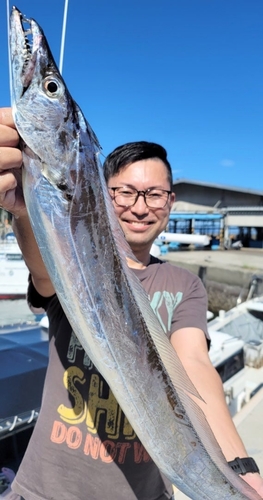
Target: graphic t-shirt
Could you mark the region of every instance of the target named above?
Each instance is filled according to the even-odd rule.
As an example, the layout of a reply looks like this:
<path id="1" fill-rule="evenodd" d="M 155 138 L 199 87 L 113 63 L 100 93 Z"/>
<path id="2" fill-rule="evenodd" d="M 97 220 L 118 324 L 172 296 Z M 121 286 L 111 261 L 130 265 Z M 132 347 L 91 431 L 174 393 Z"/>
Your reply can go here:
<path id="1" fill-rule="evenodd" d="M 161 474 L 138 438 L 115 398 L 110 388 L 82 347 L 73 331 L 63 311 L 56 295 L 48 299 L 41 297 L 30 283 L 28 301 L 35 307 L 45 307 L 49 318 L 50 356 L 43 394 L 41 410 L 26 453 L 13 484 L 13 490 L 27 500 L 163 500 L 172 497 L 172 486 Z M 207 304 L 206 292 L 199 278 L 188 271 L 152 258 L 152 264 L 142 270 L 134 270 L 147 293 L 152 307 L 167 336 L 183 327 L 196 327 L 202 329 L 207 336 L 206 316 Z"/>

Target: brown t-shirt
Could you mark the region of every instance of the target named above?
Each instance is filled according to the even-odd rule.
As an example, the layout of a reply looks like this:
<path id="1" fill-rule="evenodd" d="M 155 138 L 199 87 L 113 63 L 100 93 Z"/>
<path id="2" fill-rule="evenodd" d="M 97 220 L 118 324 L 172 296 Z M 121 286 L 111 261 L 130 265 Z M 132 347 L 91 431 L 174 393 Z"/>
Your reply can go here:
<path id="1" fill-rule="evenodd" d="M 31 282 L 29 289 L 29 302 L 36 307 L 44 306 L 49 317 L 50 330 L 50 357 L 43 394 L 42 407 L 28 448 L 13 485 L 13 490 L 27 500 L 164 500 L 172 496 L 172 485 L 163 477 L 137 437 L 113 395 L 110 388 L 83 349 L 71 328 L 56 296 L 46 299 L 38 295 Z M 205 290 L 199 278 L 186 270 L 176 267 L 153 258 L 150 265 L 143 270 L 134 270 L 147 293 L 152 307 L 167 336 L 182 327 L 196 327 L 202 329 L 208 337 L 206 322 L 207 299 Z"/>

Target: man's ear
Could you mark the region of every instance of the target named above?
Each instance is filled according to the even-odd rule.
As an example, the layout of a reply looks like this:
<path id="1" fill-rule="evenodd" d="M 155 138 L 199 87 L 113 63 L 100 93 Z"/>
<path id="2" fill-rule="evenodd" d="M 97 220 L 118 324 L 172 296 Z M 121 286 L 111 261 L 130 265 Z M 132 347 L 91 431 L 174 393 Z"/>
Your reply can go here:
<path id="1" fill-rule="evenodd" d="M 173 205 L 176 199 L 176 196 L 174 192 L 172 192 L 170 196 L 170 206 L 172 210 L 172 205 Z"/>

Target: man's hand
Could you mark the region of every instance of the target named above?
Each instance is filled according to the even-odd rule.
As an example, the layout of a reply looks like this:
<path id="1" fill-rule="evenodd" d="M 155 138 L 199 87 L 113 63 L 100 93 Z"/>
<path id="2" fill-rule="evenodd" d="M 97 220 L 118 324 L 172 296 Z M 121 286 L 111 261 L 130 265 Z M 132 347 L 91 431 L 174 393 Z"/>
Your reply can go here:
<path id="1" fill-rule="evenodd" d="M 10 108 L 0 108 L 0 206 L 14 215 L 13 224 L 13 229 L 24 258 L 27 265 L 32 275 L 33 281 L 38 292 L 44 296 L 48 297 L 54 294 L 54 289 L 44 265 L 34 236 L 32 231 L 24 200 L 22 186 L 22 175 L 21 171 L 22 161 L 22 153 L 18 147 L 19 143 L 19 136 L 15 128 Z"/>
<path id="2" fill-rule="evenodd" d="M 21 151 L 18 148 L 19 140 L 19 136 L 15 128 L 10 108 L 0 108 L 0 205 L 1 207 L 17 216 L 25 214 L 26 210 L 23 196 L 21 175 L 22 155 Z"/>

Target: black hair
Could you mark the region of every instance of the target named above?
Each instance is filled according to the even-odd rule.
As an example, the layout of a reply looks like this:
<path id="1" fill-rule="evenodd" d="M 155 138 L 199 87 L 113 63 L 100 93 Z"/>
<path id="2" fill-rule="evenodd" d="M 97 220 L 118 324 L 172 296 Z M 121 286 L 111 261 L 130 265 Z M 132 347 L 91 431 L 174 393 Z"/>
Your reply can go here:
<path id="1" fill-rule="evenodd" d="M 173 183 L 171 166 L 167 158 L 167 151 L 160 145 L 155 143 L 143 141 L 136 142 L 131 142 L 120 146 L 113 150 L 106 158 L 103 167 L 104 171 L 104 175 L 106 182 L 112 177 L 120 172 L 123 168 L 131 163 L 146 159 L 159 159 L 164 163 L 167 169 L 168 178 L 171 188 Z"/>

